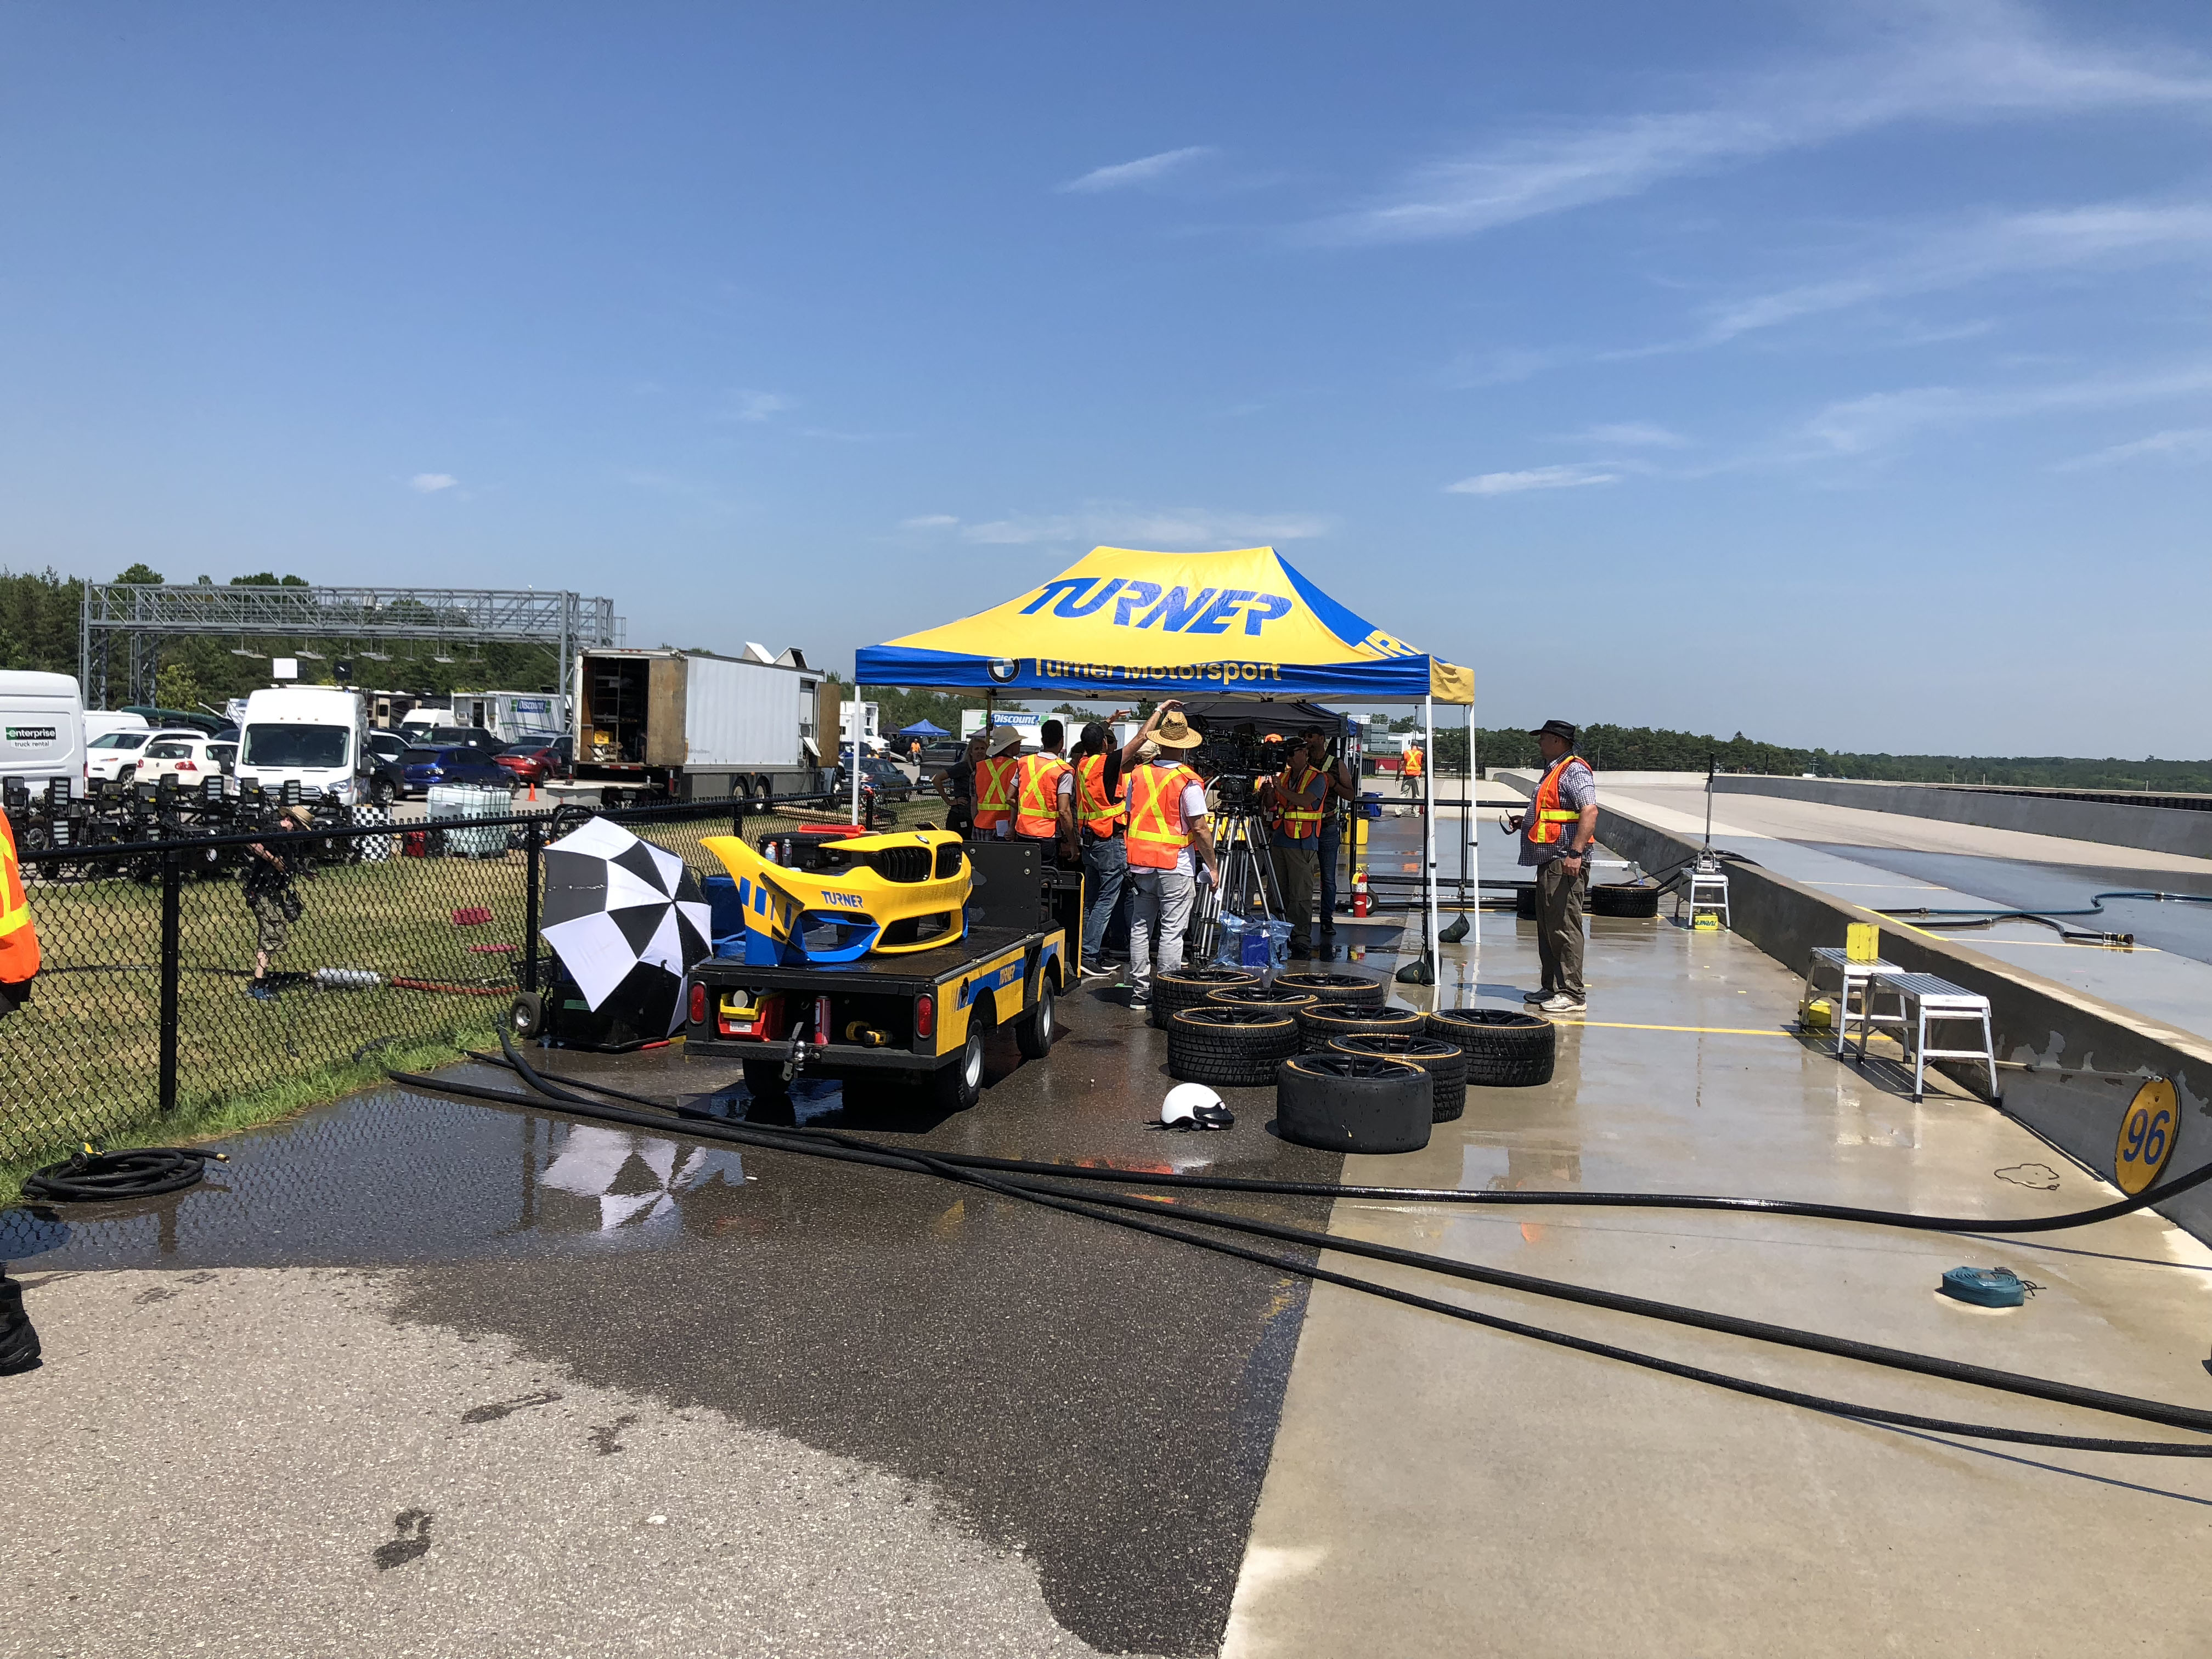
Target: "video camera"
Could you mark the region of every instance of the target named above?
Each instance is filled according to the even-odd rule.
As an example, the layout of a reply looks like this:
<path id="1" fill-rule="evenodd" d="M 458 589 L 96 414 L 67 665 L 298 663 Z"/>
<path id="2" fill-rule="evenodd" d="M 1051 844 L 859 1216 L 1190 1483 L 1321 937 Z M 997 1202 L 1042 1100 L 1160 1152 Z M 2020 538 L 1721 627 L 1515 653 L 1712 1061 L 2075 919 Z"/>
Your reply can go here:
<path id="1" fill-rule="evenodd" d="M 1231 726 L 1194 720 L 1204 738 L 1190 757 L 1199 771 L 1208 777 L 1223 811 L 1249 812 L 1259 811 L 1257 784 L 1261 777 L 1281 773 L 1296 745 L 1279 734 L 1264 733 L 1256 723 L 1248 720 Z"/>

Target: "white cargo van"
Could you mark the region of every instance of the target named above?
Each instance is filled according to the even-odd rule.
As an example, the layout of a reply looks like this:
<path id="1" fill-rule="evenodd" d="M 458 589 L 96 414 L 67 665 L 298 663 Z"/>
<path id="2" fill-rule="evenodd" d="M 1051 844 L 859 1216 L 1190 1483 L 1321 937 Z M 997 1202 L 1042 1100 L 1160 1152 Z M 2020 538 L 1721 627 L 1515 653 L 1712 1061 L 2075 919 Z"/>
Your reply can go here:
<path id="1" fill-rule="evenodd" d="M 248 697 L 234 772 L 240 784 L 257 783 L 272 794 L 295 779 L 305 799 L 324 794 L 349 804 L 366 799 L 368 715 L 362 697 L 356 692 L 325 687 L 278 687 L 255 691 Z"/>
<path id="2" fill-rule="evenodd" d="M 71 794 L 82 795 L 86 786 L 82 707 L 77 680 L 67 675 L 26 671 L 0 671 L 0 778 L 19 778 L 31 795 L 42 794 L 53 777 L 66 777 Z"/>

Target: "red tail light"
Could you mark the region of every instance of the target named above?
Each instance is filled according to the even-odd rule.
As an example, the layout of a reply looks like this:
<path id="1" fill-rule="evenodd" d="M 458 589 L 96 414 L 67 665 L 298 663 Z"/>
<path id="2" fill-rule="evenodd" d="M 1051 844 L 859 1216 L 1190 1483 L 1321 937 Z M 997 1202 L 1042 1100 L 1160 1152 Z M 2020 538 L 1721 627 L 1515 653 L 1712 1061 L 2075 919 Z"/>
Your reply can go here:
<path id="1" fill-rule="evenodd" d="M 925 994 L 917 999 L 915 1010 L 915 1029 L 918 1036 L 932 1037 L 934 1033 L 934 1000 L 933 996 Z"/>
<path id="2" fill-rule="evenodd" d="M 197 771 L 197 766 L 191 760 L 179 760 L 176 764 L 175 770 L 179 773 L 189 773 Z"/>
<path id="3" fill-rule="evenodd" d="M 707 988 L 703 984 L 696 983 L 690 988 L 689 1010 L 690 1023 L 696 1025 L 705 1024 L 708 1003 Z"/>

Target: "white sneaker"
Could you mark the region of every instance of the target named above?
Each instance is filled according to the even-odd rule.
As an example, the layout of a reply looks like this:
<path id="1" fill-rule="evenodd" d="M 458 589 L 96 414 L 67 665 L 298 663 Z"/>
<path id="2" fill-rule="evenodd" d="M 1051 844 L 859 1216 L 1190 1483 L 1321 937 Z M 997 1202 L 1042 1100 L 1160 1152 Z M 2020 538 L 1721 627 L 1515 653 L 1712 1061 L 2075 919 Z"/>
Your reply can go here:
<path id="1" fill-rule="evenodd" d="M 1083 978 L 1114 977 L 1119 971 L 1115 968 L 1096 960 L 1084 963 L 1079 971 Z"/>
<path id="2" fill-rule="evenodd" d="M 1582 1013 L 1586 1012 L 1586 1000 L 1573 997 L 1564 993 L 1557 993 L 1535 1006 L 1546 1013 Z"/>

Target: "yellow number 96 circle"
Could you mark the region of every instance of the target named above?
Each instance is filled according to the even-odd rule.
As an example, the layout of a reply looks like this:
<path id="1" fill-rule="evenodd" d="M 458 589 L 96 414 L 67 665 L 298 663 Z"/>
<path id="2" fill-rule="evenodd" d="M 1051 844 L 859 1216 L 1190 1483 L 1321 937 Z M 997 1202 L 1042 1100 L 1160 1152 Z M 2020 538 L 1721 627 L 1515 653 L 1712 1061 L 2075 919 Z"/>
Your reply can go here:
<path id="1" fill-rule="evenodd" d="M 2171 1158 L 2178 1134 L 2178 1099 L 2173 1083 L 2165 1079 L 2151 1079 L 2141 1086 L 2123 1114 L 2115 1158 L 2115 1181 L 2130 1197 L 2141 1194 L 2158 1179 Z"/>

